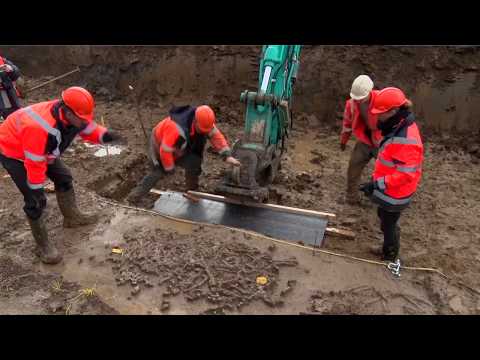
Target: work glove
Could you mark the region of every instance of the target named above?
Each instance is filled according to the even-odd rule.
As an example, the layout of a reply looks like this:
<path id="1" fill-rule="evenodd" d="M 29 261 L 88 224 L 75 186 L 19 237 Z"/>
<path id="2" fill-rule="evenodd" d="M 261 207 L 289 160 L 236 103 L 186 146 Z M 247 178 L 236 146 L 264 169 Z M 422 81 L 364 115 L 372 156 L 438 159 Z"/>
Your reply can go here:
<path id="1" fill-rule="evenodd" d="M 241 166 L 241 165 L 240 161 L 235 158 L 231 156 L 228 156 L 225 160 L 225 162 L 234 166 Z"/>
<path id="2" fill-rule="evenodd" d="M 371 196 L 376 188 L 377 190 L 378 188 L 376 181 L 370 181 L 372 182 L 365 183 L 361 185 L 360 186 L 359 190 L 363 192 L 366 196 Z"/>
<path id="3" fill-rule="evenodd" d="M 11 72 L 13 71 L 13 67 L 8 64 L 2 64 L 4 65 L 0 65 L 0 71 Z"/>
<path id="4" fill-rule="evenodd" d="M 126 143 L 126 139 L 119 134 L 113 131 L 109 130 L 107 130 L 107 131 L 103 136 L 103 143 L 115 142 L 118 143 Z"/>

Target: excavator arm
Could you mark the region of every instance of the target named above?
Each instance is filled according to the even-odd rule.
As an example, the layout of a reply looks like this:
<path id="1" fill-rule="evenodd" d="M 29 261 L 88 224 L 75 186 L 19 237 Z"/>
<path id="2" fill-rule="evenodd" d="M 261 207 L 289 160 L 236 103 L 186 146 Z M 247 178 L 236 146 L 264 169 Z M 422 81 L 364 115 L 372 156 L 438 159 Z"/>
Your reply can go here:
<path id="1" fill-rule="evenodd" d="M 254 92 L 246 90 L 241 94 L 240 99 L 245 107 L 245 125 L 243 137 L 235 142 L 233 149 L 233 156 L 239 159 L 243 165 L 239 168 L 235 166 L 227 170 L 223 183 L 217 187 L 217 192 L 227 195 L 259 201 L 266 201 L 268 197 L 268 187 L 274 180 L 280 166 L 281 157 L 284 152 L 289 129 L 292 125 L 292 118 L 291 113 L 293 88 L 297 75 L 301 45 L 264 45 L 262 51 L 259 73 L 258 90 Z"/>

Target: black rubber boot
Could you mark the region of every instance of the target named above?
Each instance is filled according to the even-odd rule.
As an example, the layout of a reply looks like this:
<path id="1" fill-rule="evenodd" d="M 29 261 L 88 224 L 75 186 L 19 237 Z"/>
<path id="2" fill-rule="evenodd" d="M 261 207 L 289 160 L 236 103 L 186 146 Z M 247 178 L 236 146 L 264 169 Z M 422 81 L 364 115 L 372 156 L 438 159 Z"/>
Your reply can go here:
<path id="1" fill-rule="evenodd" d="M 149 192 L 163 176 L 164 173 L 160 170 L 154 170 L 145 176 L 142 180 L 140 184 L 136 186 L 128 196 L 126 200 L 130 203 L 137 203 L 142 197 L 146 196 Z"/>
<path id="2" fill-rule="evenodd" d="M 49 240 L 47 231 L 44 220 L 46 215 L 42 214 L 42 215 L 38 220 L 33 220 L 27 217 L 29 223 L 31 228 L 32 234 L 34 238 L 37 245 L 37 254 L 40 258 L 43 263 L 48 264 L 57 264 L 62 260 L 62 256 L 59 252 L 54 243 Z"/>
<path id="3" fill-rule="evenodd" d="M 65 192 L 56 191 L 56 195 L 58 204 L 61 212 L 64 217 L 64 221 L 63 226 L 66 228 L 73 228 L 93 224 L 98 221 L 98 214 L 94 213 L 82 213 L 79 209 L 77 205 L 74 190 L 73 188 Z"/>
<path id="4" fill-rule="evenodd" d="M 395 239 L 396 244 L 387 248 L 383 247 L 383 258 L 381 258 L 385 261 L 389 261 L 394 262 L 399 258 L 400 242 L 400 227 L 396 225 L 395 232 Z"/>

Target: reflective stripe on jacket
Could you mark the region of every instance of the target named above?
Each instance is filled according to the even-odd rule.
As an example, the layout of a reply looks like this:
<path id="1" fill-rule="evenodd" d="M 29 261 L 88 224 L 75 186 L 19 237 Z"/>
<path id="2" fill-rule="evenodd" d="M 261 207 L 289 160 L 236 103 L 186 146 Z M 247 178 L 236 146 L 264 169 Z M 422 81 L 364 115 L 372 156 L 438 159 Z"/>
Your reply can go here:
<path id="1" fill-rule="evenodd" d="M 423 154 L 423 145 L 419 130 L 412 115 L 403 120 L 398 129 L 391 134 L 386 136 L 381 143 L 374 169 L 373 178 L 376 182 L 379 189 L 374 191 L 373 196 L 374 201 L 393 210 L 400 210 L 405 207 L 410 203 L 412 196 L 415 192 L 420 181 L 422 172 Z"/>
<path id="2" fill-rule="evenodd" d="M 60 145 L 62 142 L 62 136 L 61 132 L 57 127 L 57 120 L 53 115 L 52 109 L 58 102 L 58 100 L 54 100 L 35 104 L 21 109 L 8 116 L 6 120 L 0 125 L 0 152 L 7 157 L 23 161 L 27 174 L 28 185 L 33 189 L 42 188 L 46 178 L 47 165 L 60 155 Z M 85 140 L 94 143 L 102 143 L 102 137 L 106 133 L 106 129 L 92 121 L 79 135 Z M 47 144 L 49 135 L 55 139 L 56 147 L 47 152 Z"/>
<path id="3" fill-rule="evenodd" d="M 155 158 L 159 158 L 164 170 L 168 172 L 173 170 L 175 166 L 175 161 L 185 155 L 192 148 L 192 142 L 195 137 L 200 137 L 204 136 L 209 139 L 215 151 L 222 155 L 226 156 L 230 154 L 230 148 L 224 136 L 215 125 L 208 135 L 202 135 L 197 132 L 194 125 L 194 119 L 195 107 L 186 106 L 172 109 L 169 116 L 159 122 L 152 131 L 151 150 L 156 156 L 151 156 L 155 164 Z M 178 117 L 176 121 L 172 118 L 174 116 Z"/>

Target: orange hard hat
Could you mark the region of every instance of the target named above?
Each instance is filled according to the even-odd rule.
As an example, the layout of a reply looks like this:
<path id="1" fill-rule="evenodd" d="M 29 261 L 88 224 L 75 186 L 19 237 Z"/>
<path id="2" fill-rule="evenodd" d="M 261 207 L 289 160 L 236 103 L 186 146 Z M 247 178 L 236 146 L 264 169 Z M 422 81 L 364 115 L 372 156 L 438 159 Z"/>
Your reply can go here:
<path id="1" fill-rule="evenodd" d="M 62 92 L 61 97 L 66 106 L 67 106 L 78 116 L 88 121 L 93 121 L 93 112 L 95 105 L 94 99 L 90 92 L 85 89 L 81 87 L 70 87 Z"/>
<path id="2" fill-rule="evenodd" d="M 383 89 L 379 92 L 375 98 L 373 103 L 373 107 L 371 111 L 372 114 L 377 114 L 384 113 L 394 108 L 399 107 L 407 103 L 407 99 L 403 91 L 397 88 L 393 87 L 388 87 Z"/>
<path id="3" fill-rule="evenodd" d="M 199 130 L 203 133 L 208 133 L 213 129 L 215 121 L 215 114 L 213 110 L 208 106 L 207 105 L 203 105 L 196 108 L 195 115 L 196 123 Z"/>

